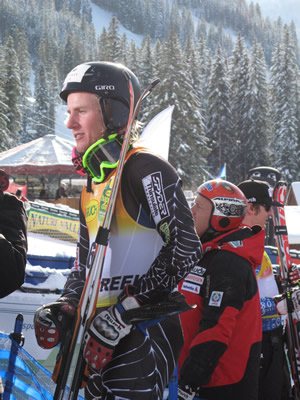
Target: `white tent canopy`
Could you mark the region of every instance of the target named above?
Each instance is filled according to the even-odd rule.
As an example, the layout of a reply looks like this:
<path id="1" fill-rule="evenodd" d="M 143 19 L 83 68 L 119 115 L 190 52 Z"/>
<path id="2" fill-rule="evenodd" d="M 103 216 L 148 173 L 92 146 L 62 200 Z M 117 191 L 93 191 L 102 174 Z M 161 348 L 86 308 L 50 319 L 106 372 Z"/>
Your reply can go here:
<path id="1" fill-rule="evenodd" d="M 74 144 L 55 135 L 49 134 L 40 138 L 0 153 L 0 166 L 7 174 L 56 174 L 76 174 L 75 168 L 72 162 L 72 151 Z"/>

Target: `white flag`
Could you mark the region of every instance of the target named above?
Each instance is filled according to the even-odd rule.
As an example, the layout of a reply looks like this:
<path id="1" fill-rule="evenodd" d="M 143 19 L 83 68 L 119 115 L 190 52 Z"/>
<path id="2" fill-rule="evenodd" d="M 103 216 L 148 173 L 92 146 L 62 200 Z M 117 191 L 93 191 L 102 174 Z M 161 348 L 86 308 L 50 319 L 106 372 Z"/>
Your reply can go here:
<path id="1" fill-rule="evenodd" d="M 139 140 L 137 144 L 140 146 L 146 147 L 155 153 L 163 157 L 168 161 L 169 149 L 170 137 L 172 114 L 174 105 L 168 107 L 155 116 L 147 125 L 144 129 Z"/>

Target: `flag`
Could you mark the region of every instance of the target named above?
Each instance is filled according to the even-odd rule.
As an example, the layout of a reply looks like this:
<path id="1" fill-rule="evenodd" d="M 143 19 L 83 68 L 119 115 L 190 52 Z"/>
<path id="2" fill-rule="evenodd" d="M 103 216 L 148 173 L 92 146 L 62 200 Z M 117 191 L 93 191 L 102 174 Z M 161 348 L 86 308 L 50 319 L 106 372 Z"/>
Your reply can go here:
<path id="1" fill-rule="evenodd" d="M 138 143 L 139 146 L 143 146 L 148 148 L 155 153 L 163 157 L 168 161 L 169 149 L 170 136 L 172 115 L 174 105 L 168 107 L 155 116 L 148 124 L 143 131 L 139 140 Z"/>
<path id="2" fill-rule="evenodd" d="M 226 163 L 225 163 L 220 172 L 218 176 L 217 177 L 217 178 L 226 180 Z"/>

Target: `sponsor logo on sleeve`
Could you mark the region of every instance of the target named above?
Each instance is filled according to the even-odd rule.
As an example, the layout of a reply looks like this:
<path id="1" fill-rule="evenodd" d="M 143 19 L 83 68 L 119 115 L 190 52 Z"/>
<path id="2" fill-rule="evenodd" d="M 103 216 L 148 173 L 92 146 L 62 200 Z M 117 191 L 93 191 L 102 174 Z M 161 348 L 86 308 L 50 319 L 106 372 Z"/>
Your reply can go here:
<path id="1" fill-rule="evenodd" d="M 211 306 L 220 307 L 222 300 L 222 299 L 224 292 L 214 291 L 211 294 L 209 302 L 209 306 Z"/>
<path id="2" fill-rule="evenodd" d="M 156 172 L 149 175 L 142 179 L 143 184 L 145 193 L 147 198 L 151 213 L 155 223 L 157 225 L 160 221 L 169 216 L 169 212 L 167 204 L 165 197 L 163 186 L 161 172 Z"/>
<path id="3" fill-rule="evenodd" d="M 200 266 L 195 266 L 191 271 L 192 273 L 197 275 L 202 276 L 205 274 L 206 270 L 207 269 Z"/>
<path id="4" fill-rule="evenodd" d="M 193 274 L 189 274 L 185 279 L 187 281 L 197 283 L 201 285 L 202 285 L 204 281 L 204 277 L 198 276 Z"/>
<path id="5" fill-rule="evenodd" d="M 198 266 L 195 266 L 191 271 L 185 278 L 182 287 L 182 289 L 190 292 L 199 294 L 200 292 L 201 286 L 203 285 L 204 281 L 204 276 L 206 269 L 202 267 Z"/>
<path id="6" fill-rule="evenodd" d="M 184 281 L 182 285 L 181 289 L 186 291 L 198 294 L 200 293 L 200 286 L 198 285 L 193 284 L 189 282 Z"/>

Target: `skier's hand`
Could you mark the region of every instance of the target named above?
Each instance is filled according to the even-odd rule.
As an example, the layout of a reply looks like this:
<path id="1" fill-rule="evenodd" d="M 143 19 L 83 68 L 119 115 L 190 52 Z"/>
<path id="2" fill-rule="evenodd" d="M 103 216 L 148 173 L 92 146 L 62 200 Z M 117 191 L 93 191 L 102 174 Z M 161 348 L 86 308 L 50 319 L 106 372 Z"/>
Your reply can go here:
<path id="1" fill-rule="evenodd" d="M 34 317 L 34 326 L 36 338 L 39 346 L 45 349 L 50 349 L 56 346 L 60 342 L 62 342 L 66 331 L 71 328 L 72 323 L 75 313 L 76 305 L 69 299 L 63 297 L 55 302 L 45 305 L 44 305 L 37 310 Z"/>
<path id="2" fill-rule="evenodd" d="M 285 315 L 288 313 L 288 309 L 286 297 L 287 297 L 286 293 L 284 293 L 272 298 L 274 299 L 277 311 L 280 315 Z M 295 311 L 300 311 L 300 289 L 296 288 L 294 288 L 291 293 L 292 307 L 292 312 Z"/>
<path id="3" fill-rule="evenodd" d="M 182 388 L 187 387 L 194 391 L 200 386 L 200 379 L 202 378 L 203 374 L 203 368 L 202 368 L 198 365 L 197 361 L 193 356 L 189 355 L 184 362 L 183 365 L 180 370 L 179 386 Z M 203 384 L 208 383 L 207 381 Z"/>
<path id="4" fill-rule="evenodd" d="M 125 323 L 122 319 L 122 313 L 126 310 L 137 308 L 140 306 L 137 300 L 127 292 L 127 293 L 117 304 L 110 307 L 106 310 L 102 311 L 96 316 L 94 318 L 84 338 L 84 348 L 83 355 L 85 360 L 90 367 L 98 370 L 102 368 L 111 360 L 114 349 L 123 337 L 129 334 L 132 328 L 132 324 Z"/>
<path id="5" fill-rule="evenodd" d="M 190 400 L 194 399 L 195 393 L 194 391 L 193 393 L 191 389 L 187 387 L 183 387 L 179 386 L 178 389 L 178 400 Z"/>
<path id="6" fill-rule="evenodd" d="M 297 264 L 291 264 L 291 266 L 288 273 L 288 277 L 290 282 L 293 286 L 297 284 L 299 284 L 300 277 L 298 268 Z"/>
<path id="7" fill-rule="evenodd" d="M 188 357 L 185 360 L 180 370 L 179 385 L 180 387 L 184 387 L 189 386 L 193 391 L 197 391 L 198 388 L 208 384 L 214 371 L 218 364 L 220 358 L 225 352 L 227 347 L 225 343 L 223 343 L 216 341 L 211 341 L 213 342 L 203 344 L 203 343 L 194 345 L 190 348 Z"/>

